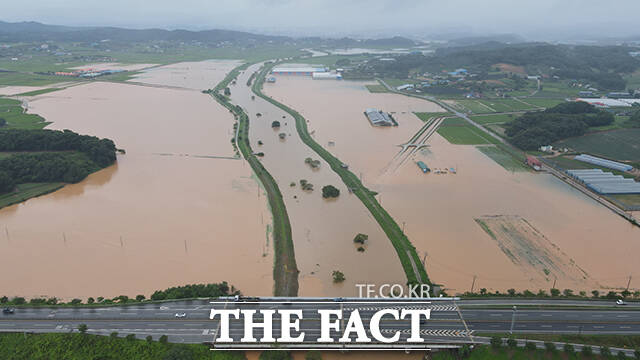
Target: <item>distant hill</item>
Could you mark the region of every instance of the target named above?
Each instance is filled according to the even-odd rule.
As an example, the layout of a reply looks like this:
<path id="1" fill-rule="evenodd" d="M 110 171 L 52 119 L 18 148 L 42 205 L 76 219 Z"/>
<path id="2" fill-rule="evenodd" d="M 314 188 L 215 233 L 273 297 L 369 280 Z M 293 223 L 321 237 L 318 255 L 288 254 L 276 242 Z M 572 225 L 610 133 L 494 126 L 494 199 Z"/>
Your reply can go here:
<path id="1" fill-rule="evenodd" d="M 0 41 L 10 42 L 29 41 L 63 41 L 86 42 L 96 42 L 104 40 L 134 42 L 153 41 L 198 41 L 206 43 L 216 43 L 224 41 L 237 42 L 267 41 L 276 42 L 282 42 L 291 41 L 289 37 L 260 35 L 238 31 L 220 30 L 191 31 L 187 30 L 141 29 L 130 29 L 111 27 L 73 27 L 43 24 L 36 22 L 26 22 L 10 23 L 0 21 Z"/>

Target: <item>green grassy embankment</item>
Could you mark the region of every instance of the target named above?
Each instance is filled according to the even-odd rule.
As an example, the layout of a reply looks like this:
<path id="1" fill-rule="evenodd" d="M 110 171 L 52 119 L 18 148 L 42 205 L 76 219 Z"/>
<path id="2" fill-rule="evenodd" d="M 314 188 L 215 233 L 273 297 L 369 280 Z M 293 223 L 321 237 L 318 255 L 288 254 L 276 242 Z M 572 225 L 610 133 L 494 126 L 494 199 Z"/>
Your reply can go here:
<path id="1" fill-rule="evenodd" d="M 147 360 L 170 359 L 217 360 L 237 360 L 246 359 L 244 352 L 237 352 L 211 351 L 208 346 L 201 344 L 182 344 L 162 343 L 155 341 L 121 338 L 76 333 L 70 334 L 41 334 L 1 333 L 0 338 L 0 358 L 16 360 L 75 360 L 98 359 L 128 359 Z"/>
<path id="2" fill-rule="evenodd" d="M 342 162 L 321 146 L 310 136 L 307 130 L 306 120 L 296 111 L 274 100 L 262 92 L 262 86 L 266 75 L 275 64 L 264 67 L 254 83 L 252 88 L 254 93 L 269 102 L 287 112 L 295 119 L 297 132 L 304 143 L 312 149 L 330 165 L 333 171 L 337 173 L 348 188 L 352 190 L 369 210 L 381 227 L 393 245 L 399 257 L 409 283 L 431 283 L 414 247 L 395 221 L 375 198 L 375 193 L 366 188 L 352 172 L 342 166 Z"/>
<path id="3" fill-rule="evenodd" d="M 43 129 L 50 122 L 46 122 L 44 118 L 36 114 L 32 114 L 26 113 L 25 109 L 22 107 L 22 103 L 18 100 L 4 98 L 0 97 L 0 119 L 4 119 L 6 121 L 6 125 L 0 128 L 0 130 L 7 129 Z"/>
<path id="4" fill-rule="evenodd" d="M 595 346 L 604 346 L 631 349 L 640 348 L 640 335 L 589 335 L 567 334 L 518 334 L 517 339 L 536 340 L 554 342 L 561 342 L 579 344 L 583 344 Z M 507 333 L 477 333 L 474 335 L 487 337 L 498 336 L 504 338 L 508 338 L 511 336 Z"/>
<path id="5" fill-rule="evenodd" d="M 28 92 L 17 94 L 14 96 L 35 96 L 45 94 L 51 92 L 58 91 L 56 90 L 60 90 L 63 88 L 46 88 L 44 89 L 36 90 Z"/>
<path id="6" fill-rule="evenodd" d="M 16 186 L 16 191 L 0 195 L 0 208 L 19 203 L 31 198 L 44 195 L 55 191 L 65 186 L 65 183 L 24 183 Z"/>
<path id="7" fill-rule="evenodd" d="M 247 160 L 266 191 L 273 218 L 273 236 L 275 253 L 274 260 L 274 296 L 297 296 L 298 290 L 298 271 L 296 263 L 290 222 L 283 198 L 275 180 L 253 153 L 249 140 L 249 118 L 242 108 L 231 103 L 229 97 L 219 94 L 226 86 L 239 75 L 240 71 L 245 69 L 251 64 L 247 63 L 232 70 L 213 90 L 211 94 L 217 101 L 231 111 L 238 121 L 239 132 L 236 144 L 243 156 Z"/>

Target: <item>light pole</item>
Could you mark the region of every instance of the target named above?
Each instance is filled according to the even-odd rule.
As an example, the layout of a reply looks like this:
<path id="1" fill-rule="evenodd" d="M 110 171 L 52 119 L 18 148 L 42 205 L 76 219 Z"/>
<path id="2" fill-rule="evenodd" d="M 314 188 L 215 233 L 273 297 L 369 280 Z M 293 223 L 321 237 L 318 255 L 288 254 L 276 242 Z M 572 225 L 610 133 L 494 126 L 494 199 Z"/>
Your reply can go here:
<path id="1" fill-rule="evenodd" d="M 513 306 L 512 320 L 511 322 L 510 335 L 514 334 L 513 333 L 514 326 L 515 322 L 515 317 L 517 309 L 517 307 L 515 306 Z"/>

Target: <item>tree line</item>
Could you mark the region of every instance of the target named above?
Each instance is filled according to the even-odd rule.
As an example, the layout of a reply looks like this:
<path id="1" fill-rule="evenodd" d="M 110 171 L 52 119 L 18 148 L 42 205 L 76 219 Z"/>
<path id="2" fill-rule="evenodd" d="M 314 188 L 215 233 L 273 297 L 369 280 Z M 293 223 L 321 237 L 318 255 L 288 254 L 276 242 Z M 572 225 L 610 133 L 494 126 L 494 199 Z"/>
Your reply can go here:
<path id="1" fill-rule="evenodd" d="M 0 152 L 15 152 L 17 153 L 0 159 L 0 193 L 12 192 L 17 184 L 35 182 L 60 182 L 75 183 L 82 180 L 91 173 L 114 163 L 116 159 L 116 147 L 111 139 L 102 139 L 92 136 L 80 135 L 69 130 L 60 131 L 50 130 L 16 130 L 12 129 L 0 131 Z"/>
<path id="2" fill-rule="evenodd" d="M 614 122 L 614 115 L 608 112 L 602 111 L 585 102 L 566 102 L 541 112 L 528 112 L 507 124 L 505 128 L 505 133 L 512 144 L 524 150 L 534 150 L 544 145 L 548 145 L 566 138 L 583 135 L 589 127 L 609 125 Z"/>

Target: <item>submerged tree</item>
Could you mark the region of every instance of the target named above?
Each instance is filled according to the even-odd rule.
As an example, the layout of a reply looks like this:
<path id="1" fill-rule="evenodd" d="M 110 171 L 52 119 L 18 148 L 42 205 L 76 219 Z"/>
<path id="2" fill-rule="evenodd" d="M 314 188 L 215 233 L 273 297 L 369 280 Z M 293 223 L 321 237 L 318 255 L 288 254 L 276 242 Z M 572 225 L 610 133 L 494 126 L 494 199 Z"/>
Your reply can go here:
<path id="1" fill-rule="evenodd" d="M 322 194 L 323 198 L 337 198 L 340 194 L 340 190 L 335 187 L 331 185 L 327 185 L 322 188 Z"/>

